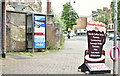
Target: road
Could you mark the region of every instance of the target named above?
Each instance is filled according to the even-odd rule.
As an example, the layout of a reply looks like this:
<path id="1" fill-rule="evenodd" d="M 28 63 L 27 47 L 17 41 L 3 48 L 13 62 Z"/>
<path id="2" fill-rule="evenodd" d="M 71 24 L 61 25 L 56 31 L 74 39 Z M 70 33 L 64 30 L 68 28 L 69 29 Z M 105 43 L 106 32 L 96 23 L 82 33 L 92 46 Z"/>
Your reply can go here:
<path id="1" fill-rule="evenodd" d="M 80 71 L 79 73 L 77 68 L 84 62 L 84 52 L 87 48 L 88 47 L 87 44 L 87 37 L 85 36 L 77 36 L 75 37 L 71 37 L 71 39 L 67 39 L 67 36 L 66 38 L 65 45 L 64 43 L 64 48 L 62 50 L 56 51 L 50 51 L 50 53 L 35 53 L 35 55 L 33 57 L 23 56 L 11 53 L 9 53 L 7 54 L 7 58 L 5 59 L 3 59 L 3 65 L 2 63 L 3 67 L 2 70 L 3 74 L 85 74 L 81 72 Z M 104 46 L 104 50 L 106 51 L 106 65 L 107 63 L 108 67 L 110 67 L 112 73 L 112 68 L 113 68 L 112 64 L 112 60 L 110 59 L 109 52 L 110 49 L 113 45 L 113 41 L 109 41 L 108 38 Z"/>

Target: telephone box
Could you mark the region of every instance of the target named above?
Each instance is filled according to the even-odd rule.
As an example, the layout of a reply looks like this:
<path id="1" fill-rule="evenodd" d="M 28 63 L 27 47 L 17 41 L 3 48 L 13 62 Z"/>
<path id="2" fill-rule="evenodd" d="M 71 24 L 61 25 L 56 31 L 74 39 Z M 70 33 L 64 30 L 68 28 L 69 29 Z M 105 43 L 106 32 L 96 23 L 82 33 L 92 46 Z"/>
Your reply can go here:
<path id="1" fill-rule="evenodd" d="M 29 51 L 33 51 L 33 52 L 38 50 L 39 49 L 46 49 L 46 15 L 41 14 L 37 14 L 33 13 L 32 14 L 28 14 L 26 18 L 27 21 L 26 26 L 26 50 Z"/>

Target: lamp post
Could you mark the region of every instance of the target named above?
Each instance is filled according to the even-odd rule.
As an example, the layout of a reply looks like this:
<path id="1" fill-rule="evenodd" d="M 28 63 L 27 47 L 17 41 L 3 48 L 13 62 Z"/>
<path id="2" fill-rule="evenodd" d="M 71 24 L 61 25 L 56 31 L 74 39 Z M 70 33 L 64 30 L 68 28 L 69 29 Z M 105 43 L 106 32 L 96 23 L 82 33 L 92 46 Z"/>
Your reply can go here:
<path id="1" fill-rule="evenodd" d="M 70 20 L 71 22 L 71 0 L 69 0 L 70 5 L 69 6 L 69 21 L 68 34 L 68 39 L 70 39 L 71 26 L 69 25 L 71 25 Z M 72 3 L 77 3 L 75 1 Z"/>
<path id="2" fill-rule="evenodd" d="M 70 18 L 71 6 L 71 0 L 69 0 L 70 5 L 69 6 L 69 22 L 68 33 L 68 39 L 70 39 L 70 33 L 71 29 L 70 26 L 70 22 L 71 18 Z"/>

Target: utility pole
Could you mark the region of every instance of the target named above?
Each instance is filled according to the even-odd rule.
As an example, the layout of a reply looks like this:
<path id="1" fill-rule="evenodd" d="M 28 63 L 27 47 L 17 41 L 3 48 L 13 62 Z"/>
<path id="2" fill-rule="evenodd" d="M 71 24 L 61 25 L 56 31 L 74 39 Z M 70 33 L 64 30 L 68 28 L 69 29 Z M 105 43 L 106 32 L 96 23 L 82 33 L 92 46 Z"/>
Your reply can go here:
<path id="1" fill-rule="evenodd" d="M 117 44 L 116 41 L 117 29 L 117 0 L 114 0 L 114 46 L 118 45 Z M 116 61 L 113 61 L 113 76 L 117 75 L 116 74 L 116 69 L 117 71 L 116 66 Z M 114 52 L 113 57 L 116 58 L 116 52 L 114 48 Z"/>
<path id="2" fill-rule="evenodd" d="M 2 5 L 2 58 L 5 58 L 6 56 L 6 0 L 3 0 Z"/>

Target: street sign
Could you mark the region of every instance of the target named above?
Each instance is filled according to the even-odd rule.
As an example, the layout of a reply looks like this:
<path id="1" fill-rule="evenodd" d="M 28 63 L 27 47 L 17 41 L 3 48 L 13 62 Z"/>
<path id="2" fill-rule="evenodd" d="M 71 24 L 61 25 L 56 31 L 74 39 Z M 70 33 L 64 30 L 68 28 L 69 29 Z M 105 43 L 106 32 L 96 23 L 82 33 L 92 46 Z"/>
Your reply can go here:
<path id="1" fill-rule="evenodd" d="M 88 47 L 89 53 L 89 57 L 96 58 L 100 58 L 102 53 L 102 49 L 105 42 L 105 36 L 103 32 L 89 31 L 88 32 Z"/>
<path id="2" fill-rule="evenodd" d="M 88 40 L 88 47 L 89 57 L 92 58 L 100 58 L 102 54 L 102 50 L 103 46 L 104 45 L 106 40 L 105 33 L 106 29 L 105 28 L 105 24 L 98 22 L 88 22 L 87 30 Z"/>
<path id="3" fill-rule="evenodd" d="M 103 63 L 84 63 L 84 64 L 80 66 L 81 70 L 81 72 L 84 72 L 88 74 L 99 74 L 106 73 L 110 73 L 111 71 L 107 65 Z"/>
<path id="4" fill-rule="evenodd" d="M 78 67 L 78 71 L 81 70 L 81 71 L 87 73 L 94 74 L 98 73 L 96 74 L 103 73 L 110 73 L 111 71 L 107 66 L 105 63 L 105 51 L 103 50 L 103 46 L 105 43 L 106 39 L 105 35 L 106 31 L 105 24 L 101 23 L 102 22 L 98 22 L 90 21 L 92 22 L 88 22 L 87 28 L 85 29 L 87 29 L 88 41 L 88 50 L 85 51 L 84 59 L 84 63 L 80 66 Z"/>
<path id="5" fill-rule="evenodd" d="M 95 71 L 105 70 L 109 70 L 109 68 L 103 63 L 87 63 L 88 67 L 89 65 L 90 70 Z"/>

